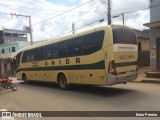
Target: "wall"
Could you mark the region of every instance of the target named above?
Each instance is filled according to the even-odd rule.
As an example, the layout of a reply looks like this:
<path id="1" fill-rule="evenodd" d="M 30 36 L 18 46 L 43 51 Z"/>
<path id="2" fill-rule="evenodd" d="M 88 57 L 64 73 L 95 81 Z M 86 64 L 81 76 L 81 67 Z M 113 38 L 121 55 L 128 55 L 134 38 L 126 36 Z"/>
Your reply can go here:
<path id="1" fill-rule="evenodd" d="M 0 45 L 0 60 L 1 69 L 0 74 L 6 75 L 4 74 L 12 75 L 14 72 L 13 66 L 11 62 L 13 57 L 17 54 L 17 51 L 18 53 L 20 49 L 25 47 L 31 44 L 29 43 L 31 42 L 25 41 L 16 41 L 18 42 L 9 43 Z M 10 51 L 12 47 L 15 47 L 16 52 L 15 50 L 15 52 L 11 52 L 11 51 L 9 53 L 9 49 L 10 47 Z M 1 50 L 4 49 L 5 49 L 5 53 L 2 53 Z"/>
<path id="2" fill-rule="evenodd" d="M 141 45 L 141 51 L 149 51 L 149 38 L 150 40 L 149 34 L 149 30 L 139 31 L 141 30 L 134 30 L 136 33 L 138 44 L 140 41 Z"/>
<path id="3" fill-rule="evenodd" d="M 31 45 L 30 41 L 19 41 L 18 44 L 19 50 L 27 46 Z"/>
<path id="4" fill-rule="evenodd" d="M 141 66 L 149 66 L 150 64 L 150 55 L 149 40 L 149 30 L 139 31 L 141 30 L 134 30 L 136 33 L 138 44 L 138 65 Z"/>
<path id="5" fill-rule="evenodd" d="M 142 50 L 145 51 L 149 51 L 150 50 L 149 45 L 149 43 L 150 45 L 149 40 L 143 40 L 142 44 L 143 42 L 142 46 Z"/>
<path id="6" fill-rule="evenodd" d="M 15 47 L 16 52 L 19 48 L 18 47 L 18 43 L 17 42 L 13 42 L 13 43 L 4 44 L 0 45 L 0 54 L 2 54 L 2 49 L 5 49 L 5 53 L 3 54 L 8 53 L 12 53 L 11 50 L 12 52 L 12 47 Z M 10 48 L 10 52 L 9 50 Z"/>
<path id="7" fill-rule="evenodd" d="M 18 41 L 27 41 L 27 37 L 18 37 L 8 36 L 4 36 L 4 44 L 13 42 Z"/>
<path id="8" fill-rule="evenodd" d="M 4 75 L 5 73 L 5 69 L 4 71 L 5 68 L 4 67 L 5 61 L 3 60 L 1 60 L 1 72 L 0 70 L 1 73 L 0 74 Z"/>
<path id="9" fill-rule="evenodd" d="M 149 46 L 149 38 L 148 40 L 144 39 L 140 39 L 137 41 L 141 42 L 141 50 L 144 51 L 149 51 L 150 47 Z"/>
<path id="10" fill-rule="evenodd" d="M 151 28 L 150 31 L 150 40 L 151 38 L 150 45 L 150 65 L 152 70 L 156 70 L 157 68 L 157 64 L 156 51 L 157 53 L 156 48 L 156 39 L 160 37 L 160 29 L 156 29 L 155 27 L 155 29 Z"/>
<path id="11" fill-rule="evenodd" d="M 4 42 L 3 36 L 3 32 L 4 31 L 0 30 L 0 44 L 3 44 Z"/>
<path id="12" fill-rule="evenodd" d="M 160 6 L 160 0 L 150 0 L 151 2 L 150 3 L 151 7 L 150 12 L 150 21 L 152 22 L 159 21 L 160 19 L 160 14 L 159 16 L 160 12 L 159 14 L 160 10 L 160 7 L 156 7 L 156 6 Z"/>
<path id="13" fill-rule="evenodd" d="M 5 53 L 4 54 L 14 53 L 11 51 L 13 46 L 14 47 L 15 47 L 16 52 L 17 52 L 21 49 L 31 44 L 29 43 L 31 42 L 25 41 L 16 41 L 18 42 L 14 42 L 0 45 L 0 54 L 2 54 L 2 49 L 5 49 Z M 10 47 L 10 52 L 9 50 Z"/>

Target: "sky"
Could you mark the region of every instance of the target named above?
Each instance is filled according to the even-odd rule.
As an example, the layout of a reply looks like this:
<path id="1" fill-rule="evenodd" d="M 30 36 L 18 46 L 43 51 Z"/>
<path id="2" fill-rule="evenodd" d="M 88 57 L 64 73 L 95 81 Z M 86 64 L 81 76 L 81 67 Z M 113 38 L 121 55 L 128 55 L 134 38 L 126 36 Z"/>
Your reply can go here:
<path id="1" fill-rule="evenodd" d="M 13 29 L 17 29 L 22 30 L 24 26 L 29 26 L 29 21 L 26 17 L 21 17 L 11 16 L 10 13 L 15 13 L 25 15 L 30 15 L 31 17 L 33 36 L 33 42 L 41 41 L 67 34 L 71 34 L 72 28 L 72 24 L 74 23 L 76 32 L 82 31 L 91 27 L 98 26 L 102 24 L 107 24 L 107 0 L 1 0 L 0 5 L 0 28 Z M 118 24 L 122 25 L 123 21 L 122 20 L 122 13 L 124 13 L 125 25 L 135 29 L 141 30 L 148 29 L 142 25 L 150 22 L 150 14 L 149 9 L 139 10 L 145 8 L 149 6 L 149 0 L 112 0 L 111 4 L 112 24 Z M 103 23 L 98 21 L 104 19 Z M 116 15 L 118 17 L 112 17 Z"/>

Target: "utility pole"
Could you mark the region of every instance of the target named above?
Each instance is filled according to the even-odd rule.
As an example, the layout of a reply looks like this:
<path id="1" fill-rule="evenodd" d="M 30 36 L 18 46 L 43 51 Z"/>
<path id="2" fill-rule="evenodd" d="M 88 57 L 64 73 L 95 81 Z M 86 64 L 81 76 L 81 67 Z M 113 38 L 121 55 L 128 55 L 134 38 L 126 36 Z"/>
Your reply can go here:
<path id="1" fill-rule="evenodd" d="M 121 16 L 122 16 L 122 23 L 124 27 L 125 23 L 124 13 L 122 13 L 122 14 L 111 17 L 114 18 Z"/>
<path id="2" fill-rule="evenodd" d="M 108 3 L 104 2 L 103 0 L 99 0 L 104 6 L 105 7 L 107 8 L 108 14 L 107 15 L 108 21 L 108 25 L 111 25 L 111 0 L 108 0 Z M 106 6 L 106 5 L 107 5 L 108 6 Z"/>
<path id="3" fill-rule="evenodd" d="M 75 23 L 72 23 L 72 33 L 75 34 Z"/>
<path id="4" fill-rule="evenodd" d="M 107 14 L 108 18 L 108 25 L 111 25 L 111 2 L 112 1 L 108 0 L 108 16 Z"/>
<path id="5" fill-rule="evenodd" d="M 29 18 L 29 26 L 30 30 L 29 28 L 30 36 L 31 46 L 33 43 L 32 33 L 31 20 L 31 16 L 27 15 L 18 14 L 14 13 L 10 13 L 12 17 L 13 16 L 17 16 L 17 19 L 19 15 L 20 16 L 24 17 Z"/>
<path id="6" fill-rule="evenodd" d="M 123 27 L 125 23 L 124 22 L 124 13 L 122 13 L 122 17 L 123 25 Z"/>

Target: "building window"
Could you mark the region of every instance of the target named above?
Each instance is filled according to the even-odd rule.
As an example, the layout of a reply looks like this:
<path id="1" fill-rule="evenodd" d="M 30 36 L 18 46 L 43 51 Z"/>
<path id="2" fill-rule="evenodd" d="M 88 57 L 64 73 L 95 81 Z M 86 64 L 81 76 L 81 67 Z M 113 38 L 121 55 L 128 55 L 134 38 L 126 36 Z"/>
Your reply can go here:
<path id="1" fill-rule="evenodd" d="M 12 52 L 15 52 L 15 47 L 12 47 Z"/>
<path id="2" fill-rule="evenodd" d="M 2 49 L 2 53 L 5 53 L 5 49 Z"/>

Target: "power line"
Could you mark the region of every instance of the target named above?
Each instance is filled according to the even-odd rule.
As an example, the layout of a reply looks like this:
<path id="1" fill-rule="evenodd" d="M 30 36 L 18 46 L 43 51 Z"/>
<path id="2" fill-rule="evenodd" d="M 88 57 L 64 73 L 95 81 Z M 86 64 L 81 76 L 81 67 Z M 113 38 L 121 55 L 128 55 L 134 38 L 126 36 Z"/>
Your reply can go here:
<path id="1" fill-rule="evenodd" d="M 160 3 L 159 5 L 151 6 L 150 6 L 136 10 L 125 12 L 123 12 L 120 14 L 124 13 L 125 14 L 135 12 L 148 9 L 153 8 L 160 7 Z"/>
<path id="2" fill-rule="evenodd" d="M 94 21 L 83 26 L 76 28 L 76 30 L 78 30 L 85 27 L 93 24 L 99 22 L 99 20 L 95 20 L 97 21 Z M 48 40 L 53 39 L 59 37 L 60 37 L 69 33 L 72 33 L 72 30 L 70 30 L 60 35 L 54 36 L 53 38 L 49 38 Z M 107 20 L 109 19 L 104 19 Z"/>
<path id="3" fill-rule="evenodd" d="M 61 12 L 65 12 L 63 11 L 59 11 L 50 9 L 46 9 L 34 8 L 26 7 L 22 7 L 25 8 L 35 10 L 39 10 L 48 11 Z M 17 8 L 22 6 L 17 6 L 6 4 L 4 4 L 0 3 L 0 5 L 5 6 L 9 6 L 16 7 Z M 30 4 L 29 2 L 28 4 Z"/>
<path id="4" fill-rule="evenodd" d="M 0 2 L 0 5 L 11 6 L 17 7 L 21 7 L 20 8 L 16 10 L 16 11 L 20 9 L 24 8 L 36 10 L 40 10 L 49 11 L 59 12 L 63 12 L 65 11 L 60 11 L 54 10 L 44 9 L 32 8 L 28 8 L 28 6 L 28 4 L 26 8 L 25 6 L 27 5 L 24 6 L 20 6 L 22 7 L 19 6 L 17 6 L 6 4 L 1 4 Z M 8 21 L 6 22 L 4 21 L 3 23 L 7 23 L 9 20 L 6 19 L 9 19 L 7 17 L 3 17 L 2 16 L 1 21 L 4 19 L 5 21 L 5 19 Z M 32 4 L 27 2 L 25 3 L 31 4 L 29 6 L 34 5 Z M 8 14 L 7 16 L 9 16 Z M 24 10 L 23 9 L 23 11 L 24 11 Z M 1 24 L 2 24 L 2 23 L 1 23 Z"/>
<path id="5" fill-rule="evenodd" d="M 142 8 L 140 8 L 136 10 L 132 10 L 130 11 L 117 13 L 112 16 L 117 15 L 121 15 L 122 13 L 127 14 L 129 13 L 136 12 L 149 9 L 152 8 L 160 7 L 160 5 L 156 5 L 154 6 L 150 6 Z M 102 15 L 107 14 L 105 13 L 101 14 L 99 15 Z M 121 10 L 123 10 L 122 8 Z M 114 11 L 115 11 L 115 10 L 114 9 Z"/>
<path id="6" fill-rule="evenodd" d="M 96 23 L 100 21 L 101 20 L 97 20 L 95 21 L 90 23 L 76 29 L 81 29 L 82 28 L 90 25 Z M 119 15 L 123 14 L 135 12 L 147 9 L 147 8 L 143 8 L 143 9 L 133 11 L 129 11 L 124 13 L 124 12 Z M 149 10 L 149 8 L 160 7 L 160 5 L 156 5 L 158 6 L 152 6 L 148 8 Z M 116 15 L 117 14 L 113 14 L 112 17 Z M 107 20 L 109 19 L 105 19 L 103 20 Z"/>
<path id="7" fill-rule="evenodd" d="M 29 18 L 29 28 L 30 34 L 31 46 L 33 44 L 32 33 L 31 20 L 31 16 L 19 14 L 14 13 L 16 14 L 12 13 L 11 12 L 11 16 L 17 16 L 18 17 L 19 16 Z"/>
<path id="8" fill-rule="evenodd" d="M 43 20 L 45 21 L 49 20 L 55 17 L 57 17 L 71 11 L 80 7 L 92 1 L 89 1 L 85 3 L 72 9 L 58 15 L 53 17 L 46 20 Z M 43 21 L 39 22 L 42 23 Z M 38 24 L 40 23 L 35 23 Z M 8 21 L 7 20 L 7 22 L 8 22 Z M 5 21 L 5 23 L 6 23 L 6 22 Z M 35 25 L 35 24 L 34 23 L 34 25 Z"/>
<path id="9" fill-rule="evenodd" d="M 23 6 L 22 6 L 19 8 L 13 11 L 15 12 L 20 10 L 24 8 L 26 7 L 24 6 L 28 6 L 28 7 L 38 3 L 38 4 L 42 4 L 38 2 L 40 1 L 34 1 L 37 3 L 32 4 L 27 2 L 27 4 L 26 4 Z M 4 19 L 5 20 L 6 19 L 7 21 L 7 17 L 3 17 L 2 16 L 1 21 Z M 0 23 L 2 24 L 6 24 L 9 20 L 6 22 Z M 41 2 L 43 2 L 42 0 Z M 9 16 L 8 14 L 7 16 Z M 24 11 L 24 10 L 23 9 L 23 11 Z"/>
<path id="10" fill-rule="evenodd" d="M 153 6 L 148 6 L 148 7 L 136 10 L 129 11 L 120 13 L 116 14 L 113 15 L 116 15 L 120 14 L 121 15 L 123 13 L 125 14 L 139 11 L 151 8 L 159 7 L 160 5 L 155 5 Z M 83 3 L 82 5 L 78 6 L 77 7 L 67 11 L 63 13 L 58 15 L 45 20 L 35 24 L 33 25 L 39 24 L 46 21 L 54 18 L 64 14 L 73 10 L 76 9 L 76 8 L 81 6 L 84 5 Z M 85 3 L 86 4 L 92 1 L 87 1 L 89 2 Z"/>
<path id="11" fill-rule="evenodd" d="M 90 2 L 92 1 L 89 1 L 85 3 L 71 9 L 67 11 L 52 17 L 37 23 L 33 24 L 32 26 L 42 23 L 49 20 L 60 16 L 67 13 L 76 9 L 89 3 Z"/>

